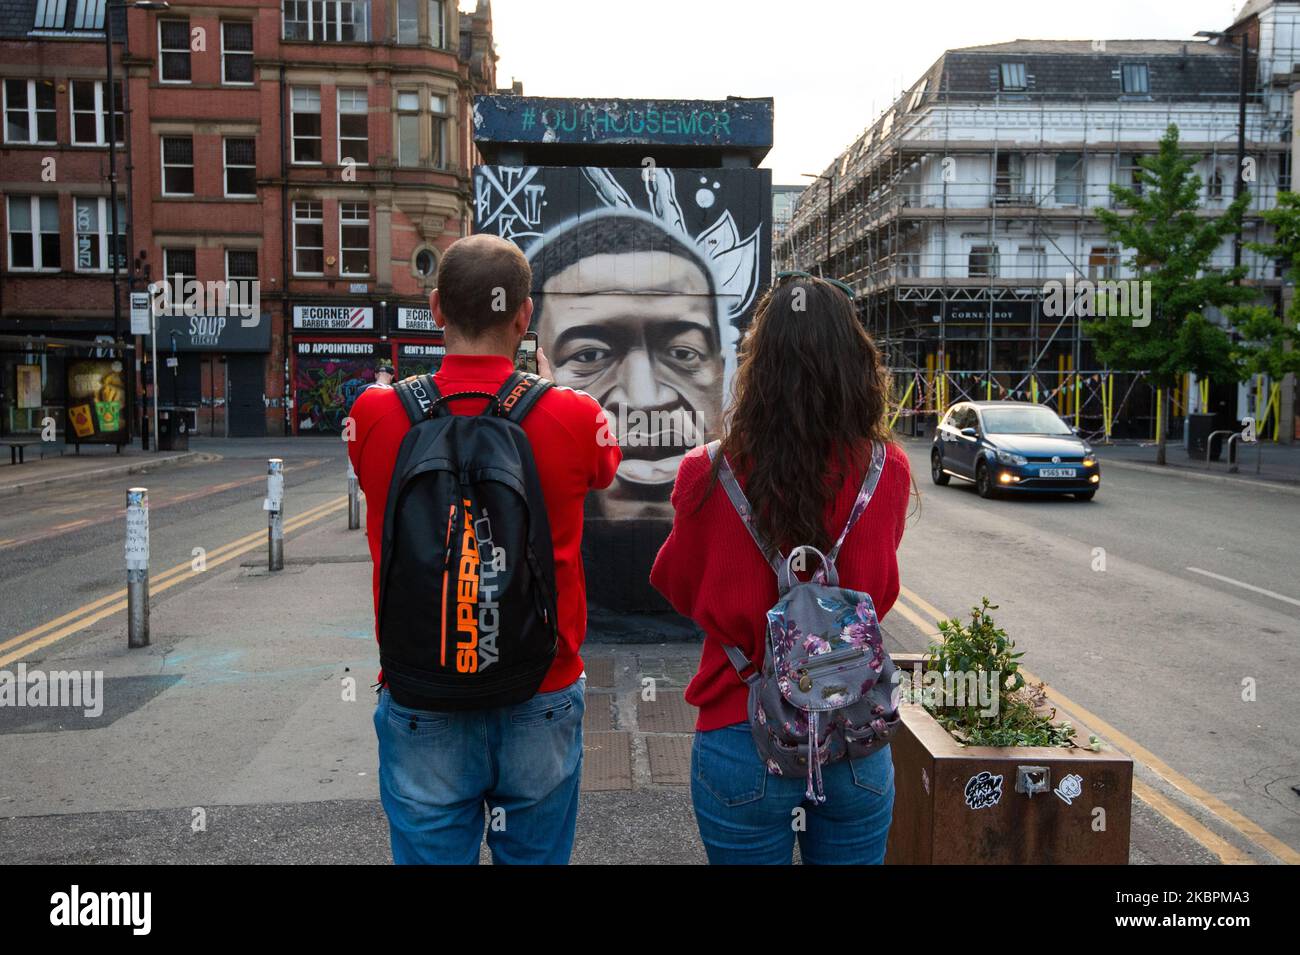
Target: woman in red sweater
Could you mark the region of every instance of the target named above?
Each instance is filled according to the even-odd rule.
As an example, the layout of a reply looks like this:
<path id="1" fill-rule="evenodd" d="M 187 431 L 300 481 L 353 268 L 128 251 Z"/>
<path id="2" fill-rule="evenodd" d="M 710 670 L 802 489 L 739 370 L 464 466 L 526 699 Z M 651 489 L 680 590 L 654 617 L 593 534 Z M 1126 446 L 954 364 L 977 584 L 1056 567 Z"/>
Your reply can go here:
<path id="1" fill-rule="evenodd" d="M 871 461 L 873 442 L 886 447 L 885 463 L 870 502 L 845 539 L 836 562 L 841 586 L 869 593 L 880 619 L 891 609 L 900 588 L 896 552 L 903 533 L 912 484 L 907 456 L 893 440 L 885 418 L 890 383 L 878 349 L 859 323 L 846 287 L 801 274 L 781 276 L 760 303 L 741 347 L 734 396 L 720 450 L 736 473 L 761 536 L 785 553 L 809 543 L 826 554 L 846 523 Z M 804 863 L 876 864 L 883 860 L 894 795 L 892 757 L 887 745 L 866 757 L 840 760 L 823 766 L 824 801 L 806 798 L 805 779 L 770 774 L 755 747 L 747 717 L 747 689 L 722 647 L 736 645 L 758 669 L 765 654 L 766 613 L 778 600 L 777 578 L 719 483 L 705 447 L 686 454 L 671 492 L 675 515 L 672 531 L 657 556 L 650 580 L 680 614 L 692 618 L 706 633 L 699 669 L 686 690 L 686 701 L 699 708 L 692 754 L 692 800 L 710 863 L 790 864 L 797 833 Z"/>

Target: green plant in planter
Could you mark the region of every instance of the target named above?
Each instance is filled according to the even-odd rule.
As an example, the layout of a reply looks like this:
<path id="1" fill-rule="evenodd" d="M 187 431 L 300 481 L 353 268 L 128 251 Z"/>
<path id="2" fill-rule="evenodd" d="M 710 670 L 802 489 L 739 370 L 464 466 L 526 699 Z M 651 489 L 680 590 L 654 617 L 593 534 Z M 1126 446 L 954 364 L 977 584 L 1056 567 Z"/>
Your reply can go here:
<path id="1" fill-rule="evenodd" d="M 921 693 L 925 708 L 954 738 L 965 745 L 1002 747 L 1013 746 L 1072 747 L 1075 730 L 1068 722 L 1054 723 L 1055 709 L 1048 709 L 1045 685 L 1027 686 L 1018 661 L 1024 652 L 1015 652 L 1015 642 L 996 624 L 988 611 L 999 609 L 984 596 L 980 606 L 973 607 L 969 626 L 956 618 L 939 623 L 940 639 L 929 646 L 924 663 L 925 672 L 937 675 L 926 679 L 926 685 L 939 684 L 945 688 L 937 693 Z M 959 683 L 967 692 L 951 692 Z M 973 691 L 982 682 L 984 690 L 978 694 Z"/>

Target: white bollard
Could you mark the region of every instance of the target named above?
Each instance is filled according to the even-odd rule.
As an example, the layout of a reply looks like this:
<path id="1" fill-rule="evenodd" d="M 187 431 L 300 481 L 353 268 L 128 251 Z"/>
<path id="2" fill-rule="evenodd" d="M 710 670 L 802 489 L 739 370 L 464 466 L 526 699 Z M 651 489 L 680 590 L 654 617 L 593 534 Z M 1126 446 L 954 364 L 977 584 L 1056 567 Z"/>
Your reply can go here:
<path id="1" fill-rule="evenodd" d="M 264 503 L 264 509 L 268 511 L 268 571 L 278 571 L 283 569 L 283 521 L 284 487 L 283 460 L 279 458 L 268 459 L 267 497 Z"/>
<path id="2" fill-rule="evenodd" d="M 127 490 L 125 557 L 127 568 L 128 614 L 128 648 L 139 648 L 149 646 L 149 521 L 147 488 L 137 487 Z"/>
<path id="3" fill-rule="evenodd" d="M 359 481 L 349 458 L 347 468 L 348 519 L 348 529 L 359 529 L 360 523 Z"/>

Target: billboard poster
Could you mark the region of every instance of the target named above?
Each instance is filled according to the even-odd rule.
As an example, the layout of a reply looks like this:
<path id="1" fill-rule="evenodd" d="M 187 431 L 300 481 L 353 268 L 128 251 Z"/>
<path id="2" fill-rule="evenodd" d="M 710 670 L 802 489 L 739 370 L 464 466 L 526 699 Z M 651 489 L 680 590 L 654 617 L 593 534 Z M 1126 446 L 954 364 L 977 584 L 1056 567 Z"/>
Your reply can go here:
<path id="1" fill-rule="evenodd" d="M 375 381 L 375 367 L 380 356 L 375 342 L 341 342 L 297 341 L 294 348 L 293 381 L 296 429 L 299 434 L 341 434 L 347 411 L 361 390 Z M 388 349 L 385 342 L 383 357 L 387 357 Z"/>
<path id="2" fill-rule="evenodd" d="M 586 541 L 589 576 L 623 575 L 592 588 L 592 597 L 626 609 L 662 608 L 643 580 L 672 519 L 670 494 L 678 466 L 688 449 L 718 437 L 740 336 L 761 290 L 769 282 L 771 185 L 770 171 L 738 168 L 560 167 L 483 165 L 474 170 L 475 229 L 513 240 L 527 254 L 533 269 L 534 328 L 554 370 L 556 383 L 585 391 L 601 402 L 622 444 L 623 462 L 612 487 L 589 497 Z"/>
<path id="3" fill-rule="evenodd" d="M 16 381 L 17 409 L 37 409 L 42 407 L 42 377 L 40 365 L 16 365 Z"/>
<path id="4" fill-rule="evenodd" d="M 101 443 L 124 444 L 129 440 L 125 421 L 126 379 L 123 362 L 119 359 L 79 359 L 68 361 L 66 368 L 67 401 L 65 430 L 66 440 L 79 444 Z"/>

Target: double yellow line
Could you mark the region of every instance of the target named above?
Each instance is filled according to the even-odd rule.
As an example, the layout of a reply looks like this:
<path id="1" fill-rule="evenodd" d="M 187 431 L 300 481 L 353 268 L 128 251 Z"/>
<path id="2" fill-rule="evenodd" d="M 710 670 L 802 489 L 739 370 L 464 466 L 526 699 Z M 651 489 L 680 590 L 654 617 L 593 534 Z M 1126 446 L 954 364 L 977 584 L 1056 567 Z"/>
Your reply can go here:
<path id="1" fill-rule="evenodd" d="M 1107 722 L 1053 688 L 1048 687 L 1048 700 L 1059 712 L 1092 729 L 1117 750 L 1193 800 L 1252 845 L 1288 864 L 1300 864 L 1300 853 L 1169 766 L 1148 750 Z M 1255 864 L 1257 860 L 1207 827 L 1156 790 L 1134 777 L 1132 790 L 1136 796 L 1215 855 L 1225 864 Z M 953 615 L 943 613 L 908 588 L 900 586 L 900 596 L 914 606 L 897 601 L 892 609 L 928 636 L 937 635 L 935 623 L 951 619 Z M 1045 682 L 1022 667 L 1020 671 L 1028 683 Z"/>
<path id="2" fill-rule="evenodd" d="M 0 643 L 0 666 L 4 666 L 94 624 L 127 608 L 127 590 L 123 588 Z M 150 597 L 266 544 L 267 530 L 261 530 L 206 552 L 202 571 L 195 570 L 192 561 L 179 564 L 149 579 Z M 297 530 L 346 507 L 347 496 L 340 496 L 285 521 L 284 533 Z"/>

